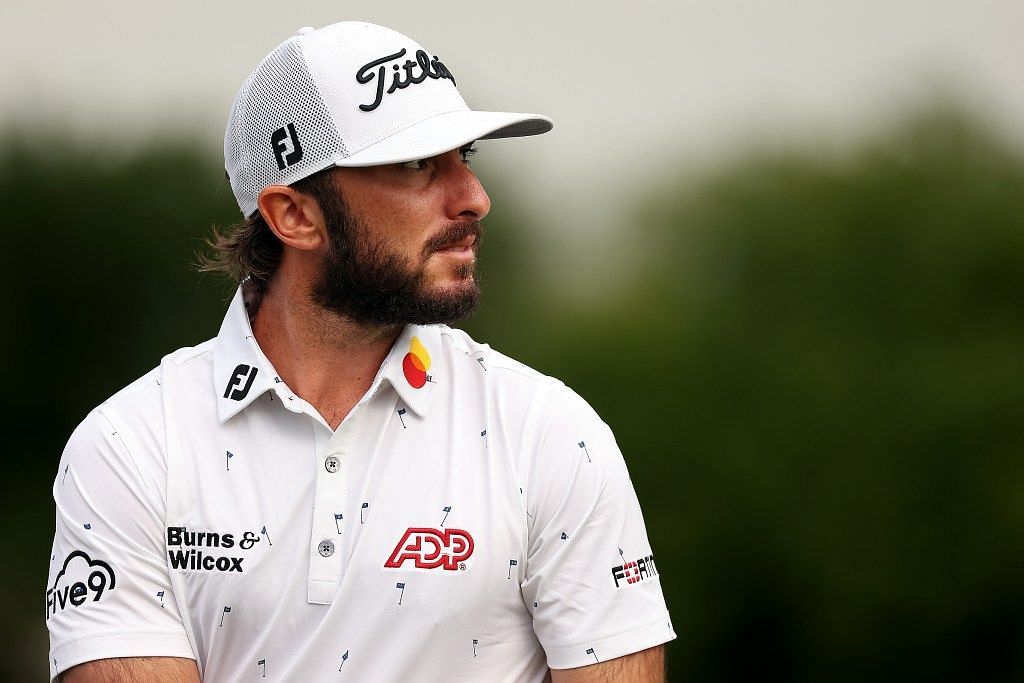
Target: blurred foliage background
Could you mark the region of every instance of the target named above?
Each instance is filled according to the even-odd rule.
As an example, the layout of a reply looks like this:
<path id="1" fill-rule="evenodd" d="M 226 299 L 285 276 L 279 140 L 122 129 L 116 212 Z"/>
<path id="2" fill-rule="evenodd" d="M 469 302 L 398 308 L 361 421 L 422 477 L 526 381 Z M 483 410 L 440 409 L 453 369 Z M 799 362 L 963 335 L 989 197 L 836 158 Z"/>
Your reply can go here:
<path id="1" fill-rule="evenodd" d="M 611 295 L 585 303 L 567 296 L 537 257 L 536 235 L 558 230 L 558 216 L 547 215 L 534 231 L 502 196 L 501 183 L 482 174 L 494 203 L 481 256 L 486 303 L 465 328 L 491 345 L 575 387 L 613 427 L 641 499 L 678 638 L 668 648 L 672 681 L 1008 681 L 1024 679 L 1024 458 L 1024 156 L 967 113 L 938 105 L 917 110 L 882 133 L 836 154 L 800 147 L 747 151 L 709 169 L 689 169 L 632 201 L 633 265 Z M 187 139 L 165 140 L 129 155 L 110 157 L 101 139 L 88 143 L 58 135 L 30 143 L 11 130 L 0 145 L 0 193 L 11 256 L 0 273 L 7 297 L 2 448 L 7 460 L 0 525 L 5 543 L 0 679 L 43 680 L 47 645 L 42 603 L 54 514 L 50 490 L 61 450 L 73 428 L 91 408 L 154 365 L 166 352 L 214 337 L 233 287 L 188 269 L 210 225 L 233 223 L 238 214 L 216 154 L 197 153 Z"/>

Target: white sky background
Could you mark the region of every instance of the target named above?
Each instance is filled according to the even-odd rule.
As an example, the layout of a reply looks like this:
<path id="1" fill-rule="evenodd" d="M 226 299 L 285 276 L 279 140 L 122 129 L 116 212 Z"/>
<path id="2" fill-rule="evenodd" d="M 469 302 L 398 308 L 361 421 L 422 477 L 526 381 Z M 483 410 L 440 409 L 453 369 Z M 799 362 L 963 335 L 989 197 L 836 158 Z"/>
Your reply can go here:
<path id="1" fill-rule="evenodd" d="M 403 31 L 440 57 L 456 76 L 462 94 L 473 108 L 546 113 L 555 120 L 555 131 L 537 138 L 481 143 L 479 167 L 512 183 L 500 199 L 519 202 L 562 238 L 557 255 L 588 231 L 602 231 L 606 251 L 614 235 L 629 235 L 631 198 L 664 176 L 666 167 L 696 169 L 740 148 L 814 139 L 839 145 L 891 119 L 934 89 L 948 85 L 1019 144 L 1024 143 L 1024 0 L 867 0 L 834 2 L 805 0 L 567 2 L 562 0 L 503 2 L 300 2 L 227 2 L 116 0 L 33 2 L 4 0 L 0 12 L 0 124 L 16 121 L 52 121 L 87 135 L 117 136 L 127 145 L 178 130 L 219 154 L 226 114 L 240 83 L 263 56 L 301 25 L 321 26 L 341 19 L 365 19 Z"/>

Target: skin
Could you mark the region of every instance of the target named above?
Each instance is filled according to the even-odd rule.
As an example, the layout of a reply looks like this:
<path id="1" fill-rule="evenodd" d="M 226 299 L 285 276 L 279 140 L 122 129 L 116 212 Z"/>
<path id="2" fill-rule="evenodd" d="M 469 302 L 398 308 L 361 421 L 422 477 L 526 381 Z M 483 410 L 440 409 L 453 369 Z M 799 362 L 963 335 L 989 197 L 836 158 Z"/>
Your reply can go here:
<path id="1" fill-rule="evenodd" d="M 318 307 L 310 301 L 309 288 L 328 241 L 323 215 L 315 201 L 287 186 L 271 186 L 262 191 L 257 202 L 270 227 L 285 246 L 280 264 L 251 325 L 258 343 L 287 385 L 319 411 L 333 430 L 337 427 L 367 389 L 402 328 L 360 324 Z M 361 168 L 339 168 L 335 173 L 338 186 L 353 216 L 358 216 L 371 232 L 367 239 L 386 243 L 390 249 L 404 255 L 409 263 L 424 267 L 429 291 L 441 294 L 473 286 L 472 275 L 465 277 L 457 272 L 467 259 L 475 259 L 475 253 L 436 251 L 424 257 L 424 243 L 454 221 L 482 220 L 490 210 L 489 197 L 457 149 L 422 161 Z"/>
<path id="2" fill-rule="evenodd" d="M 315 201 L 287 186 L 269 186 L 259 194 L 258 205 L 268 224 L 284 246 L 280 264 L 251 324 L 260 347 L 288 386 L 317 410 L 334 430 L 367 390 L 402 327 L 360 324 L 313 305 L 308 286 L 313 280 L 329 239 L 323 215 Z M 483 220 L 490 208 L 490 199 L 458 149 L 422 161 L 361 168 L 342 168 L 335 171 L 338 187 L 350 209 L 370 230 L 369 240 L 386 242 L 390 249 L 404 254 L 409 264 L 425 269 L 427 289 L 440 295 L 473 286 L 472 276 L 461 273 L 467 259 L 475 259 L 475 249 L 466 243 L 459 249 L 422 253 L 428 240 L 454 221 Z M 59 678 L 64 683 L 112 683 L 148 681 L 198 683 L 201 679 L 194 660 L 163 657 L 143 657 L 96 660 L 71 668 Z M 619 658 L 574 669 L 550 670 L 552 683 L 629 682 L 664 681 L 663 645 Z"/>
<path id="3" fill-rule="evenodd" d="M 187 659 L 154 657 L 150 658 L 129 658 L 96 660 L 73 667 L 60 677 L 61 683 L 128 683 L 132 682 L 175 683 L 200 683 L 201 679 L 195 661 Z M 607 661 L 573 669 L 550 670 L 550 680 L 555 683 L 665 683 L 664 645 L 659 646 Z"/>
<path id="4" fill-rule="evenodd" d="M 603 662 L 573 669 L 551 670 L 551 679 L 553 683 L 664 683 L 666 675 L 663 644 L 635 653 Z"/>
<path id="5" fill-rule="evenodd" d="M 127 683 L 131 682 L 190 683 L 200 683 L 201 679 L 196 662 L 190 659 L 166 657 L 132 657 L 95 660 L 75 666 L 60 675 L 59 680 L 63 683 Z"/>

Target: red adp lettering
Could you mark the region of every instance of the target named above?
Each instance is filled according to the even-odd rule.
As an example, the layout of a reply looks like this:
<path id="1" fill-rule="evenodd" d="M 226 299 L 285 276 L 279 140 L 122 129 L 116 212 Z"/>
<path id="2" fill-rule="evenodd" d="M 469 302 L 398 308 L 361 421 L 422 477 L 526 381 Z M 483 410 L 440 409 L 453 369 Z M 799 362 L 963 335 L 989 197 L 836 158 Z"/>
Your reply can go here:
<path id="1" fill-rule="evenodd" d="M 446 570 L 457 570 L 460 564 L 470 557 L 474 548 L 474 541 L 467 531 L 459 529 L 438 529 L 418 527 L 413 527 L 406 531 L 384 566 L 390 568 L 399 568 L 406 562 L 412 560 L 416 568 L 431 569 L 442 567 Z"/>

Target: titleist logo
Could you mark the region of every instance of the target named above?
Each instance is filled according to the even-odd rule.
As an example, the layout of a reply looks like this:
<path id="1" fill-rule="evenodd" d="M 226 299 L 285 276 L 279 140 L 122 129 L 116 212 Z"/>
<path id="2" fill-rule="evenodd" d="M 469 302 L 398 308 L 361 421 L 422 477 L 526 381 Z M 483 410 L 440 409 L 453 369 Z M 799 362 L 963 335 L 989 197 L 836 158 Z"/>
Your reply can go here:
<path id="1" fill-rule="evenodd" d="M 422 83 L 428 78 L 435 79 L 449 79 L 455 85 L 455 78 L 435 54 L 432 60 L 424 50 L 416 50 L 415 61 L 408 59 L 400 65 L 397 63 L 392 65 L 393 72 L 390 87 L 385 91 L 387 64 L 400 59 L 408 53 L 404 48 L 396 53 L 379 58 L 368 63 L 359 69 L 356 74 L 356 80 L 361 84 L 367 84 L 376 80 L 375 99 L 371 104 L 359 104 L 360 111 L 369 112 L 375 110 L 381 103 L 385 94 L 391 94 L 398 90 L 406 88 L 411 85 Z"/>

